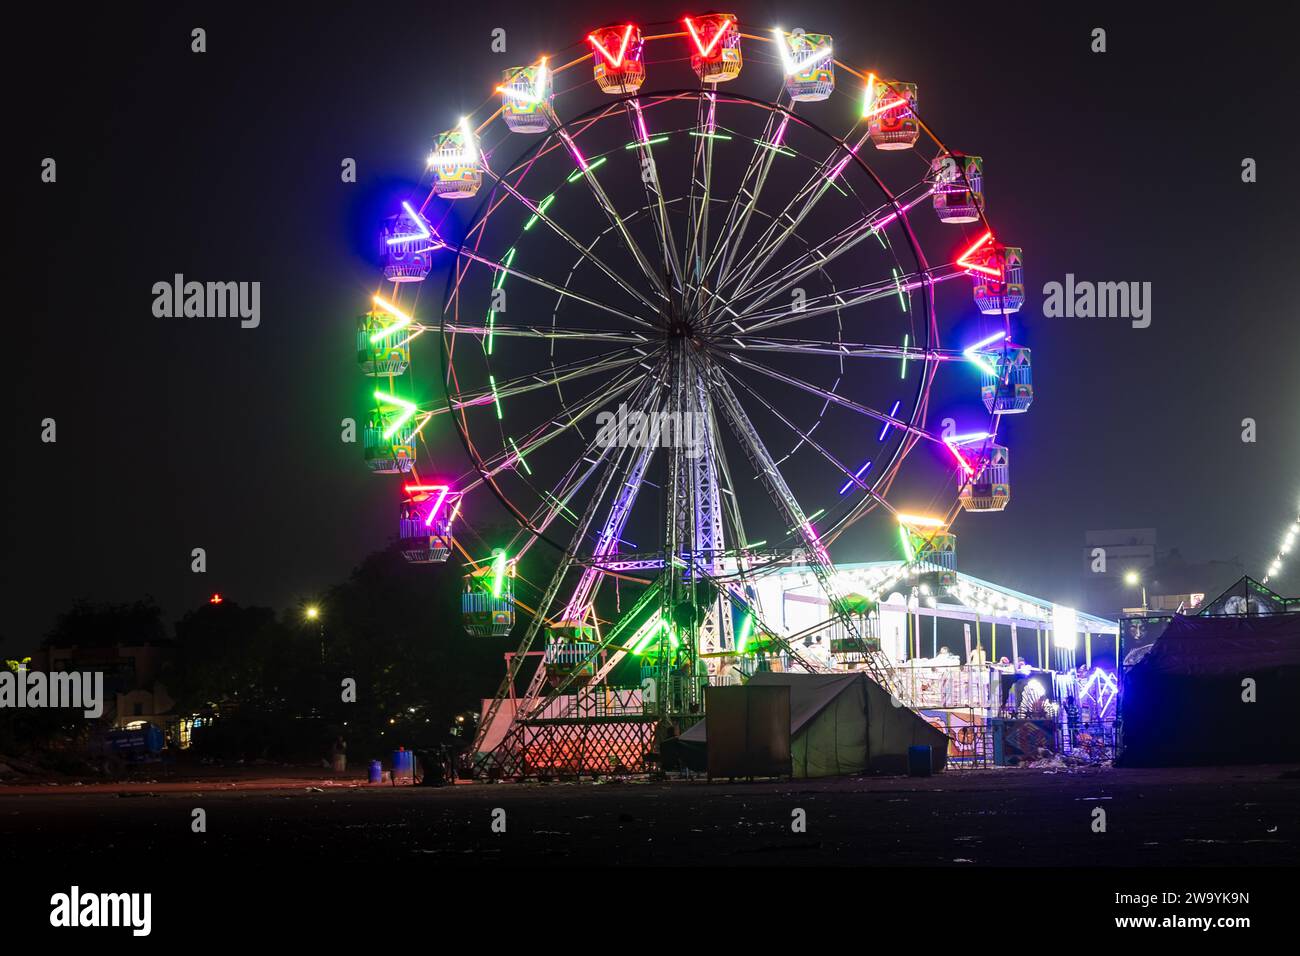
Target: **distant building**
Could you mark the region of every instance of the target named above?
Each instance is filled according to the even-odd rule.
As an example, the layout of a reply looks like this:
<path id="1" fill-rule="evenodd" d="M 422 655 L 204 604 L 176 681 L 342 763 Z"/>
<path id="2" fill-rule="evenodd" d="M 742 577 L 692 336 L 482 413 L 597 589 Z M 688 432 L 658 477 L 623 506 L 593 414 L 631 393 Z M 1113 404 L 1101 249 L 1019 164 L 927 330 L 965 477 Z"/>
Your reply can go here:
<path id="1" fill-rule="evenodd" d="M 1089 530 L 1085 535 L 1083 577 L 1086 606 L 1095 613 L 1113 618 L 1142 613 L 1192 613 L 1203 604 L 1207 594 L 1214 596 L 1246 573 L 1238 560 L 1187 561 L 1176 547 L 1162 552 L 1158 546 L 1156 528 Z"/>

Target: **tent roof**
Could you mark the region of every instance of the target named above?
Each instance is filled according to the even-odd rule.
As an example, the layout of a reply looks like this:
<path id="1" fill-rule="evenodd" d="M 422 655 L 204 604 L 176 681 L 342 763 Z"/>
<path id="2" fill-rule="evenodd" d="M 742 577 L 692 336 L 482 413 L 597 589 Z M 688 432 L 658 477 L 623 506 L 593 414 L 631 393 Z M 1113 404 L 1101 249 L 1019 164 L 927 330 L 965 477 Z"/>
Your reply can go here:
<path id="1" fill-rule="evenodd" d="M 864 673 L 826 674 L 805 674 L 765 672 L 755 673 L 747 682 L 747 686 L 790 686 L 791 702 L 790 710 L 791 726 L 790 730 L 792 739 L 840 694 L 864 677 Z M 707 741 L 706 721 L 700 721 L 681 735 L 682 741 Z"/>
<path id="2" fill-rule="evenodd" d="M 1223 617 L 1175 616 L 1137 667 L 1143 667 L 1147 673 L 1177 674 L 1188 676 L 1223 676 L 1285 666 L 1300 666 L 1300 615 L 1292 614 Z"/>

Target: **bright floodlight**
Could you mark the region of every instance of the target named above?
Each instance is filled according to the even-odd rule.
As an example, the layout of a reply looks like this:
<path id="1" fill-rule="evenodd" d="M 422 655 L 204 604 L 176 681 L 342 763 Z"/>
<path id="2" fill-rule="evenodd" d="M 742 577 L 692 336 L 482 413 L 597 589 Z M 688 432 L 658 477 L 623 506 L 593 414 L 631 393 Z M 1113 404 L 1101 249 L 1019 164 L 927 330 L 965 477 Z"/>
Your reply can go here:
<path id="1" fill-rule="evenodd" d="M 1140 578 L 1137 572 L 1131 570 L 1125 573 L 1124 579 L 1125 583 L 1130 586 L 1135 586 L 1139 583 Z"/>
<path id="2" fill-rule="evenodd" d="M 319 614 L 319 608 L 314 605 L 306 607 L 305 616 L 310 620 L 314 620 L 318 618 Z"/>

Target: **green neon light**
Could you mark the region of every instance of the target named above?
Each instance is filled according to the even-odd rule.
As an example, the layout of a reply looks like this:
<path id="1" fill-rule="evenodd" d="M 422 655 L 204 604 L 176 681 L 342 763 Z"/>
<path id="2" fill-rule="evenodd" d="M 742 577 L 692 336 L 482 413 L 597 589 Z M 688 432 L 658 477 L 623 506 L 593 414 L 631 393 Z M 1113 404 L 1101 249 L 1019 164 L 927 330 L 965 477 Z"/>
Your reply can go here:
<path id="1" fill-rule="evenodd" d="M 662 143 L 669 139 L 669 135 L 663 134 L 652 138 L 644 142 L 636 141 L 625 145 L 624 149 L 629 150 L 640 147 L 654 145 Z"/>
<path id="2" fill-rule="evenodd" d="M 908 354 L 907 352 L 910 338 L 910 334 L 905 334 L 903 346 L 903 355 L 901 365 L 900 378 L 905 379 L 906 375 L 907 360 Z"/>
<path id="3" fill-rule="evenodd" d="M 910 540 L 910 536 L 906 528 L 900 525 L 899 532 L 906 559 L 909 563 L 915 560 L 915 551 Z"/>
<path id="4" fill-rule="evenodd" d="M 766 539 L 758 541 L 748 543 L 743 547 L 746 549 L 753 549 L 761 547 L 767 544 Z"/>
<path id="5" fill-rule="evenodd" d="M 505 552 L 496 548 L 493 552 L 492 571 L 492 595 L 494 599 L 499 599 L 502 594 L 507 565 L 507 560 Z"/>
<path id="6" fill-rule="evenodd" d="M 747 613 L 742 623 L 736 647 L 737 653 L 743 653 L 751 633 L 753 624 L 753 614 Z"/>
<path id="7" fill-rule="evenodd" d="M 754 140 L 755 144 L 761 148 L 765 148 L 785 156 L 794 157 L 797 155 L 794 151 L 784 147 L 760 140 Z"/>
<path id="8" fill-rule="evenodd" d="M 371 344 L 376 344 L 393 333 L 399 331 L 407 326 L 411 323 L 411 317 L 402 314 L 399 320 L 391 325 L 384 328 L 370 336 L 369 340 Z"/>
<path id="9" fill-rule="evenodd" d="M 417 409 L 415 404 L 404 399 L 399 398 L 377 390 L 374 394 L 375 399 L 382 404 L 392 405 L 403 409 L 402 413 L 394 423 L 382 433 L 385 439 L 391 438 L 415 413 Z"/>
<path id="10" fill-rule="evenodd" d="M 494 376 L 490 374 L 489 378 L 497 419 L 502 420 L 503 416 Z"/>
<path id="11" fill-rule="evenodd" d="M 518 463 L 523 466 L 526 473 L 530 475 L 532 474 L 531 468 L 527 463 L 524 457 L 518 448 L 513 438 L 508 438 L 508 440 L 517 457 Z"/>
<path id="12" fill-rule="evenodd" d="M 528 231 L 538 220 L 540 214 L 544 214 L 555 198 L 555 194 L 553 193 L 544 198 L 537 206 L 538 213 L 533 214 L 523 228 Z"/>
<path id="13" fill-rule="evenodd" d="M 901 307 L 903 312 L 907 313 L 907 303 L 902 289 L 899 275 L 896 267 L 891 267 Z"/>
<path id="14" fill-rule="evenodd" d="M 589 173 L 607 161 L 607 157 L 601 156 L 591 162 L 583 169 L 576 170 L 566 179 L 570 183 L 574 182 L 585 173 Z"/>
<path id="15" fill-rule="evenodd" d="M 689 131 L 690 135 L 696 137 L 723 140 L 731 140 L 732 136 L 726 134 L 722 134 L 714 132 L 701 132 L 693 130 Z"/>

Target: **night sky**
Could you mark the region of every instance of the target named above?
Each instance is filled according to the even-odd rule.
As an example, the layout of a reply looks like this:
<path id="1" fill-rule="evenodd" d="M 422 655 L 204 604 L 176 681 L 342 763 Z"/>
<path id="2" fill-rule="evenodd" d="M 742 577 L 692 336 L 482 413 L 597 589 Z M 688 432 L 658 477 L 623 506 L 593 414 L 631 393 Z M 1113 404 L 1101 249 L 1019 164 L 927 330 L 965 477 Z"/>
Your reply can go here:
<path id="1" fill-rule="evenodd" d="M 216 5 L 78 15 L 49 5 L 14 42 L 25 63 L 15 174 L 24 212 L 10 230 L 33 263 L 13 289 L 6 435 L 3 653 L 32 645 L 75 598 L 125 602 L 151 593 L 173 617 L 218 591 L 242 603 L 281 607 L 326 589 L 393 534 L 394 496 L 365 471 L 358 446 L 339 442 L 339 420 L 362 414 L 366 388 L 355 366 L 353 322 L 379 276 L 370 241 L 393 197 L 417 181 L 433 134 L 485 99 L 503 67 L 570 44 L 594 26 L 614 20 L 660 21 L 693 11 L 684 6 L 583 3 L 302 7 L 238 12 Z M 1245 12 L 1235 20 L 1058 5 L 739 3 L 742 21 L 833 32 L 838 57 L 920 84 L 923 115 L 950 144 L 985 156 L 993 221 L 1027 251 L 1027 303 L 1017 319 L 1018 338 L 1034 349 L 1036 402 L 1015 424 L 1013 504 L 1001 517 L 959 528 L 962 570 L 1059 601 L 1077 600 L 1085 530 L 1148 526 L 1190 559 L 1237 559 L 1261 577 L 1300 495 L 1300 316 L 1297 312 L 1295 65 L 1281 26 Z M 262 282 L 261 328 L 243 331 L 237 319 L 155 319 L 151 286 L 177 273 L 193 279 Z M 1081 279 L 1153 283 L 1153 325 L 1135 330 L 1126 319 L 1042 318 L 1042 286 L 1070 272 Z M 832 553 L 842 562 L 891 556 L 855 550 L 850 535 Z M 504 26 L 513 56 L 488 54 L 489 32 Z M 1293 559 L 1277 589 L 1300 594 L 1300 559 Z M 1108 29 L 1109 53 L 1089 52 L 1092 27 Z M 340 183 L 341 158 L 357 158 L 359 183 Z M 190 28 L 207 29 L 208 53 L 190 53 Z M 207 549 L 208 574 L 190 573 L 191 548 Z M 43 157 L 58 160 L 58 183 L 38 181 Z M 1258 160 L 1259 183 L 1241 183 L 1241 160 Z M 501 520 L 500 506 L 481 495 L 482 523 Z M 58 443 L 40 442 L 40 421 L 56 418 Z M 450 433 L 433 431 L 434 446 L 463 455 Z M 1258 420 L 1258 443 L 1240 441 L 1244 417 Z"/>

